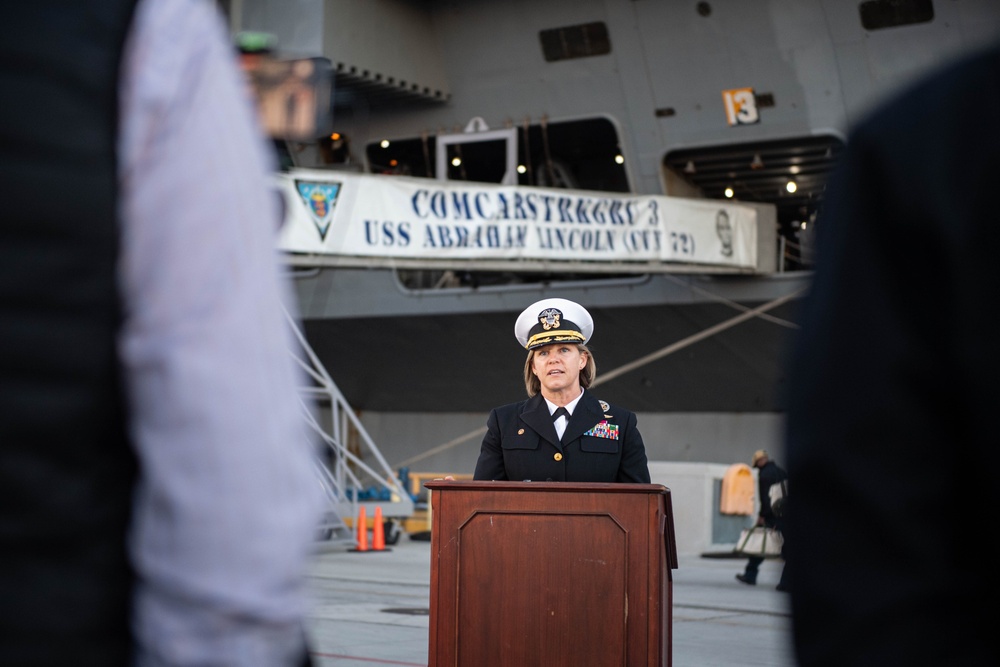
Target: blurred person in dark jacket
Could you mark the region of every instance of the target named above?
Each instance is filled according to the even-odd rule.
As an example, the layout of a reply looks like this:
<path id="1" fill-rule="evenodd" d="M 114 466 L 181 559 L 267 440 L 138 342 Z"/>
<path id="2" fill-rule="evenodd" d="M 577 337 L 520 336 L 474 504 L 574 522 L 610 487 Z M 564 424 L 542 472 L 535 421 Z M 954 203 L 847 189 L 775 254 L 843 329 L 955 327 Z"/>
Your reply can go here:
<path id="1" fill-rule="evenodd" d="M 0 665 L 287 666 L 306 662 L 304 568 L 311 552 L 320 501 L 308 443 L 303 434 L 289 328 L 282 306 L 291 307 L 289 286 L 280 276 L 276 250 L 277 206 L 271 187 L 271 163 L 217 6 L 208 0 L 40 0 L 5 4 L 0 30 L 0 175 L 4 192 L 0 213 Z"/>
<path id="2" fill-rule="evenodd" d="M 791 362 L 785 448 L 793 495 L 787 518 L 795 568 L 791 591 L 793 632 L 797 659 L 803 667 L 877 665 L 1000 665 L 1000 648 L 989 610 L 1000 595 L 1000 572 L 986 548 L 995 500 L 997 379 L 1000 375 L 1000 354 L 992 312 L 1000 290 L 998 204 L 996 178 L 1000 146 L 1000 44 L 992 48 L 945 65 L 877 109 L 851 131 L 843 158 L 829 185 L 817 223 L 816 271 Z"/>

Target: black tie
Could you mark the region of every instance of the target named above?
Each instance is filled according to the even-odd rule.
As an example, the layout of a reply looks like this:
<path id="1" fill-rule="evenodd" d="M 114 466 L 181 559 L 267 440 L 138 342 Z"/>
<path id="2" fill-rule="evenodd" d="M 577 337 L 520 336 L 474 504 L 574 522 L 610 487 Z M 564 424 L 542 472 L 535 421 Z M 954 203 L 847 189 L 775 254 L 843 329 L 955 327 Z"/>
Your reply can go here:
<path id="1" fill-rule="evenodd" d="M 569 419 L 570 415 L 565 407 L 558 407 L 555 411 L 552 416 L 553 421 L 557 420 L 560 416 L 564 416 Z"/>

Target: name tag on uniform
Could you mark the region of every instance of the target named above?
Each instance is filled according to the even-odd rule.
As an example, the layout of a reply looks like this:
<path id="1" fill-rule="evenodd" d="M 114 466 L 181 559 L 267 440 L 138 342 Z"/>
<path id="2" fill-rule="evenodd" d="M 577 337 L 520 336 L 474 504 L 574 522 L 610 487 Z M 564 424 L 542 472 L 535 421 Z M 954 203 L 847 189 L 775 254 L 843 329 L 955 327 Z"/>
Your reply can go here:
<path id="1" fill-rule="evenodd" d="M 619 428 L 617 424 L 610 424 L 606 421 L 602 421 L 583 434 L 586 436 L 591 436 L 615 440 L 619 439 Z"/>

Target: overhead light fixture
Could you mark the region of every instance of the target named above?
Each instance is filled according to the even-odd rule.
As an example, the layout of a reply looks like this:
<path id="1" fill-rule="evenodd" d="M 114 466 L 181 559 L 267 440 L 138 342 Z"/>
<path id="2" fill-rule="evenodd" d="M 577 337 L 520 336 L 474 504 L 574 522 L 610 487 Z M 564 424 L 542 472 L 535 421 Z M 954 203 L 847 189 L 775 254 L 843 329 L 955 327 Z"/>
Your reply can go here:
<path id="1" fill-rule="evenodd" d="M 620 165 L 624 163 L 624 157 L 620 154 L 616 154 L 614 160 L 615 162 Z"/>
<path id="2" fill-rule="evenodd" d="M 688 174 L 692 174 L 696 173 L 696 169 L 693 161 L 689 160 L 684 167 L 683 172 Z"/>
<path id="3" fill-rule="evenodd" d="M 764 164 L 759 153 L 755 153 L 750 164 L 750 168 L 754 170 L 760 169 L 764 167 Z"/>
<path id="4" fill-rule="evenodd" d="M 384 149 L 384 148 L 388 148 L 390 144 L 389 140 L 385 139 L 384 139 L 380 142 L 380 146 Z"/>
<path id="5" fill-rule="evenodd" d="M 727 187 L 724 191 L 724 194 L 726 198 L 731 198 L 734 196 L 734 192 L 732 188 Z"/>
<path id="6" fill-rule="evenodd" d="M 460 166 L 462 162 L 461 158 L 456 156 L 452 158 L 451 162 L 452 166 L 456 167 Z"/>
<path id="7" fill-rule="evenodd" d="M 797 185 L 795 181 L 793 180 L 789 180 L 786 185 L 786 190 L 790 193 L 794 193 L 797 189 Z"/>

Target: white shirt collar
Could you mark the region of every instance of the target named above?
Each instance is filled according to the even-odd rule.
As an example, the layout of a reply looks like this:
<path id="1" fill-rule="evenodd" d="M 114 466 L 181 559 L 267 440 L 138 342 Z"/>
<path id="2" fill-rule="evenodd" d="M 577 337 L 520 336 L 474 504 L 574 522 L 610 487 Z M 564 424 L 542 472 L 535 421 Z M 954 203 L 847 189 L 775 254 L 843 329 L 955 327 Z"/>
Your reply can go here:
<path id="1" fill-rule="evenodd" d="M 585 389 L 581 389 L 581 393 L 564 407 L 571 416 L 574 411 L 576 406 L 583 396 Z M 558 406 L 546 398 L 543 397 L 547 405 L 550 415 L 554 413 Z"/>

